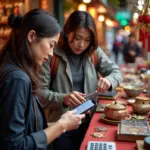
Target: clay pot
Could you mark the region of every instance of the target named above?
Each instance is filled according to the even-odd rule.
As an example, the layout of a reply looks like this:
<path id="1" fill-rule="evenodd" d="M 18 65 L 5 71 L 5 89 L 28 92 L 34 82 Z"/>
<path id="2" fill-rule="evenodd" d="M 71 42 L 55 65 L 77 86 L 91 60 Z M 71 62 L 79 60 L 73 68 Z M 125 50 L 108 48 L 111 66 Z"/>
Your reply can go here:
<path id="1" fill-rule="evenodd" d="M 134 113 L 143 114 L 141 115 L 146 114 L 149 112 L 150 112 L 150 99 L 148 97 L 144 97 L 141 96 L 137 97 L 136 98 L 135 104 L 134 102 L 132 105 L 132 106 Z"/>
<path id="2" fill-rule="evenodd" d="M 122 104 L 120 104 L 116 101 L 113 102 L 113 103 L 106 105 L 104 112 L 107 118 L 114 120 L 120 120 L 118 121 L 123 120 L 129 117 L 130 116 L 128 112 L 127 106 Z"/>

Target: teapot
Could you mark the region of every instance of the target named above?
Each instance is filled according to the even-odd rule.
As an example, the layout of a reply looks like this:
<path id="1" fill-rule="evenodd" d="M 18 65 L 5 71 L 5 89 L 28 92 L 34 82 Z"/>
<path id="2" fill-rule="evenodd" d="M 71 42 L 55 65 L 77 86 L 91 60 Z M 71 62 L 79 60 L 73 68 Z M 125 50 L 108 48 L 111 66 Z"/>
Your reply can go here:
<path id="1" fill-rule="evenodd" d="M 136 99 L 135 103 L 132 104 L 132 108 L 134 113 L 137 113 L 143 115 L 148 113 L 149 111 L 150 113 L 150 99 L 148 97 L 140 96 L 138 97 L 136 97 Z"/>
<path id="2" fill-rule="evenodd" d="M 106 105 L 105 110 L 104 108 L 104 112 L 107 118 L 109 118 L 109 119 L 118 121 L 123 120 L 127 118 L 129 118 L 130 115 L 129 115 L 128 111 L 127 106 L 120 103 L 116 101 L 115 101 L 110 104 Z"/>

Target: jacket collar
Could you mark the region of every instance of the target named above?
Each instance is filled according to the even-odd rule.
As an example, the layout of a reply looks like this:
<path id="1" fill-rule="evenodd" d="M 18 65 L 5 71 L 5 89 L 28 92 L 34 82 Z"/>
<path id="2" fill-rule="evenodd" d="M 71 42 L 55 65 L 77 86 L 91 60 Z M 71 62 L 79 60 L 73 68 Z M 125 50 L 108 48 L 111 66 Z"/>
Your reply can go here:
<path id="1" fill-rule="evenodd" d="M 65 50 L 58 46 L 57 45 L 54 49 L 54 53 L 59 56 L 63 58 L 65 60 L 67 60 L 67 56 L 66 55 Z M 85 57 L 89 57 L 89 55 L 85 55 L 87 56 L 83 56 Z"/>
<path id="2" fill-rule="evenodd" d="M 56 46 L 54 50 L 54 53 L 59 56 L 63 58 L 65 60 L 67 60 L 67 57 L 64 49 L 63 49 L 58 46 Z"/>

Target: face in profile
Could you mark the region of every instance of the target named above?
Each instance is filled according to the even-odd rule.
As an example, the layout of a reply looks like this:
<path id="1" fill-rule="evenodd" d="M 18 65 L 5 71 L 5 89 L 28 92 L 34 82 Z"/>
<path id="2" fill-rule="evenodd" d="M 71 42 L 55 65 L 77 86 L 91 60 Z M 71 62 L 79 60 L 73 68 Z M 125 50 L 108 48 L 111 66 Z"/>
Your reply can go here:
<path id="1" fill-rule="evenodd" d="M 32 36 L 28 37 L 29 45 L 30 49 L 31 49 L 33 54 L 35 57 L 36 61 L 38 65 L 42 65 L 48 58 L 49 54 L 50 55 L 52 56 L 53 54 L 53 50 L 55 46 L 58 42 L 60 36 L 59 32 L 56 36 L 52 37 L 46 37 L 38 39 L 37 40 L 36 34 L 34 35 L 30 35 Z"/>
<path id="2" fill-rule="evenodd" d="M 70 47 L 74 53 L 79 55 L 80 54 L 86 50 L 89 46 L 91 42 L 91 31 L 89 29 L 85 28 L 79 28 L 75 31 L 71 32 L 68 36 L 68 42 Z"/>

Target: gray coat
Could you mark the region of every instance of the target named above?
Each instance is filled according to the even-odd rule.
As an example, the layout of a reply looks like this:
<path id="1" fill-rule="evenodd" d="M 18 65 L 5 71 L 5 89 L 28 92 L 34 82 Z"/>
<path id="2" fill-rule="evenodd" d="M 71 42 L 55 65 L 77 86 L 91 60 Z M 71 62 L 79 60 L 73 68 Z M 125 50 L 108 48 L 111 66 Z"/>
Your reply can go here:
<path id="1" fill-rule="evenodd" d="M 71 70 L 65 52 L 61 49 L 57 47 L 57 48 L 54 49 L 54 53 L 58 55 L 59 57 L 59 63 L 56 76 L 54 81 L 52 81 L 52 84 L 53 83 L 51 87 L 49 86 L 51 82 L 50 70 L 50 57 L 47 62 L 43 64 L 42 69 L 40 76 L 41 81 L 42 79 L 42 84 L 43 88 L 41 89 L 40 89 L 39 93 L 43 100 L 49 100 L 47 101 L 50 105 L 49 106 L 49 111 L 51 111 L 51 121 L 57 120 L 63 112 L 65 112 L 67 108 L 63 106 L 63 99 L 65 94 L 68 93 L 72 92 L 72 88 L 73 84 L 72 83 L 72 79 Z M 99 62 L 95 69 L 95 67 L 93 64 L 90 56 L 86 56 L 83 58 L 84 66 L 84 91 L 86 94 L 92 92 L 96 90 L 98 81 L 97 74 L 99 72 L 101 76 L 105 77 L 106 78 L 111 82 L 112 88 L 113 90 L 122 80 L 122 74 L 118 66 L 108 58 L 106 54 L 105 54 L 98 46 L 97 51 Z"/>

